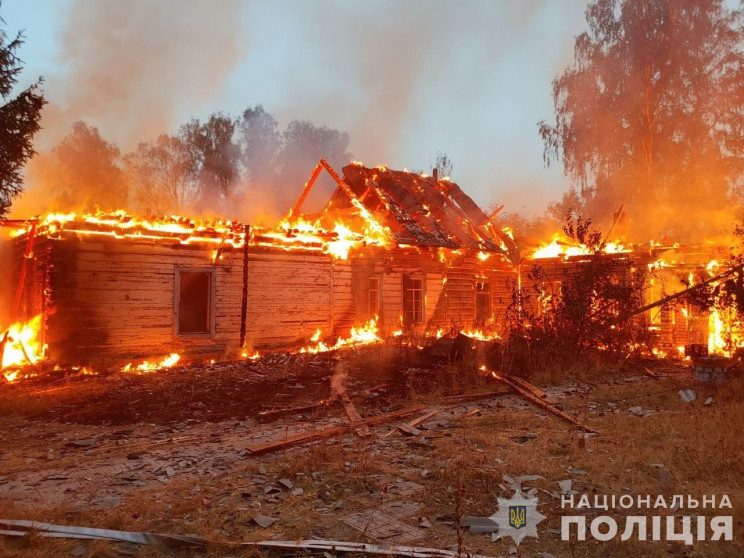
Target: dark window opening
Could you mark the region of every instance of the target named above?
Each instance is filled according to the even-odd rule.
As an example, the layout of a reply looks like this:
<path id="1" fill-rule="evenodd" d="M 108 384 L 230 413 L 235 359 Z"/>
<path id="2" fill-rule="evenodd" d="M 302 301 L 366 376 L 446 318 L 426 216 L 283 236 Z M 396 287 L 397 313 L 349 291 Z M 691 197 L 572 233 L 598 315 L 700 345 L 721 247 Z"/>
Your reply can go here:
<path id="1" fill-rule="evenodd" d="M 409 325 L 413 325 L 423 323 L 424 319 L 424 302 L 423 279 L 403 276 L 403 296 L 404 318 L 404 324 Z"/>
<path id="2" fill-rule="evenodd" d="M 490 283 L 486 282 L 478 281 L 476 283 L 476 320 L 479 322 L 487 322 L 491 317 L 491 304 Z"/>
<path id="3" fill-rule="evenodd" d="M 212 330 L 212 294 L 213 272 L 187 271 L 178 270 L 178 308 L 177 333 L 182 334 L 210 334 Z"/>

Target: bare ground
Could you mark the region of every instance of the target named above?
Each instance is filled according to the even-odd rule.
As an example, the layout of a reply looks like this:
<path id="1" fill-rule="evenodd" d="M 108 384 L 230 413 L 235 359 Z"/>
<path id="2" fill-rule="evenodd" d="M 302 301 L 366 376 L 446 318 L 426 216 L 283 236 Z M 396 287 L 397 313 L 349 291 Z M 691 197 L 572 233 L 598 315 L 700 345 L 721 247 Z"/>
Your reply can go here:
<path id="1" fill-rule="evenodd" d="M 395 519 L 388 542 L 445 548 L 458 546 L 457 517 L 494 514 L 498 497 L 510 497 L 514 491 L 504 476 L 541 475 L 524 485 L 537 490 L 540 511 L 548 518 L 539 525 L 540 539 L 528 538 L 518 547 L 522 556 L 720 556 L 744 556 L 744 472 L 741 431 L 744 424 L 744 378 L 737 377 L 720 386 L 695 384 L 687 370 L 665 366 L 662 379 L 649 378 L 633 365 L 573 375 L 573 379 L 533 378 L 564 410 L 600 432 L 589 437 L 511 394 L 467 402 L 448 401 L 447 395 L 500 389 L 469 366 L 432 366 L 410 351 L 382 347 L 336 356 L 269 357 L 255 363 L 244 362 L 185 367 L 142 376 L 113 375 L 36 380 L 0 387 L 0 517 L 114 529 L 198 535 L 217 541 L 317 538 L 380 543 L 379 533 L 357 531 L 341 520 L 359 513 L 381 512 Z M 560 481 L 571 479 L 578 494 L 729 495 L 733 504 L 734 542 L 703 542 L 688 547 L 675 542 L 590 541 L 571 544 L 560 541 Z M 373 428 L 371 437 L 348 435 L 264 455 L 252 456 L 246 447 L 311 429 L 349 424 L 342 407 L 336 403 L 306 411 L 261 417 L 260 411 L 313 404 L 330 397 L 330 380 L 341 377 L 361 416 L 372 416 L 417 404 L 440 411 L 422 425 L 420 435 L 388 434 L 397 423 Z M 257 551 L 221 546 L 179 550 L 98 542 L 60 541 L 37 538 L 0 539 L 0 556 L 67 556 L 72 552 L 92 556 L 255 556 Z M 511 540 L 491 542 L 489 535 L 463 532 L 460 542 L 466 551 L 495 556 L 510 554 Z M 692 388 L 698 397 L 690 404 L 681 400 L 678 390 Z M 613 514 L 622 528 L 625 516 L 648 512 L 619 510 Z M 260 514 L 277 520 L 267 528 L 260 527 L 254 519 Z M 602 510 L 588 510 L 589 518 L 606 513 Z M 674 513 L 657 509 L 648 515 Z"/>

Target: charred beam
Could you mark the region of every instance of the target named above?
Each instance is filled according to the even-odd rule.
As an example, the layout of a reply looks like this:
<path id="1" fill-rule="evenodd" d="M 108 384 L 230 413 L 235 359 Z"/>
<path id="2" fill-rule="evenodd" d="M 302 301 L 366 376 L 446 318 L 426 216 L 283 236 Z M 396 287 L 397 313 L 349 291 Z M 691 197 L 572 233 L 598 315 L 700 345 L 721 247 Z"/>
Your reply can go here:
<path id="1" fill-rule="evenodd" d="M 619 318 L 618 321 L 621 322 L 643 313 L 656 307 L 661 306 L 686 295 L 709 284 L 719 281 L 735 273 L 744 269 L 744 264 L 739 264 L 720 274 L 705 280 L 688 288 L 668 296 L 662 298 L 652 303 L 639 307 Z"/>
<path id="2" fill-rule="evenodd" d="M 244 230 L 243 255 L 243 266 L 241 310 L 240 335 L 240 348 L 243 349 L 245 344 L 246 336 L 247 309 L 248 291 L 248 253 L 250 230 L 250 225 L 245 225 Z"/>

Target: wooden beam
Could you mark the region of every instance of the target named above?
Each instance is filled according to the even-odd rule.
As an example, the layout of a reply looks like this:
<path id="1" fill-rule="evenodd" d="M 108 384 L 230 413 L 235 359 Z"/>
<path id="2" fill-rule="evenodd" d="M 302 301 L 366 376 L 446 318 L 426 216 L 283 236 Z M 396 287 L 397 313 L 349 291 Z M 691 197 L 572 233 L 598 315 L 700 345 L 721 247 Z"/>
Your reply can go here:
<path id="1" fill-rule="evenodd" d="M 406 423 L 407 426 L 413 428 L 424 422 L 433 416 L 439 413 L 439 410 L 433 410 L 418 418 Z M 395 433 L 397 429 L 393 429 L 383 436 L 386 438 L 390 436 Z"/>
<path id="2" fill-rule="evenodd" d="M 597 431 L 585 425 L 542 399 L 533 393 L 533 390 L 527 389 L 522 385 L 523 380 L 519 382 L 514 381 L 512 377 L 490 370 L 486 370 L 497 380 L 509 386 L 513 389 L 528 401 L 556 416 L 576 426 L 589 433 L 597 433 Z M 536 386 L 534 389 L 537 390 Z"/>
<path id="3" fill-rule="evenodd" d="M 321 160 L 314 169 L 299 198 L 291 211 L 291 216 L 296 217 L 299 213 L 302 206 L 314 184 L 319 176 L 323 166 L 322 164 L 323 160 L 322 158 Z"/>
<path id="4" fill-rule="evenodd" d="M 621 322 L 659 306 L 661 306 L 692 292 L 704 286 L 721 280 L 735 273 L 744 269 L 744 263 L 731 268 L 724 272 L 683 290 L 658 300 L 654 302 L 640 307 L 618 318 L 617 321 Z"/>
<path id="5" fill-rule="evenodd" d="M 242 351 L 245 348 L 247 316 L 248 286 L 248 252 L 250 232 L 250 225 L 245 225 L 244 230 L 242 284 L 241 309 L 240 331 L 239 346 Z"/>
<path id="6" fill-rule="evenodd" d="M 320 439 L 326 439 L 350 432 L 352 428 L 350 424 L 349 426 L 344 426 L 332 427 L 318 430 L 302 432 L 294 435 L 263 443 L 250 446 L 246 448 L 251 454 L 255 455 L 269 452 Z M 373 417 L 367 418 L 362 420 L 362 424 L 369 426 L 377 426 L 391 422 L 401 417 L 415 413 L 425 408 L 424 406 L 416 406 Z"/>
<path id="7" fill-rule="evenodd" d="M 346 414 L 352 426 L 357 434 L 362 437 L 371 436 L 371 431 L 367 425 L 361 424 L 363 419 L 350 399 L 344 387 L 339 385 L 334 385 L 332 380 L 332 390 L 339 399 L 343 406 Z"/>

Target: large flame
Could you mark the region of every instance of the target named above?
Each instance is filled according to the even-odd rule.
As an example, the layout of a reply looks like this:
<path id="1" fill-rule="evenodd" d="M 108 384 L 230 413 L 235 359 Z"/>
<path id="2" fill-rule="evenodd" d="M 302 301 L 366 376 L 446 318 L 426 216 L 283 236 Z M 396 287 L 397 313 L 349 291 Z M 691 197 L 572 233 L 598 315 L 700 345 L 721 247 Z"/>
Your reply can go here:
<path id="1" fill-rule="evenodd" d="M 206 243 L 214 246 L 213 258 L 217 260 L 222 246 L 242 247 L 245 241 L 245 227 L 240 222 L 218 219 L 194 220 L 178 216 L 152 217 L 142 218 L 131 215 L 122 209 L 109 213 L 78 214 L 74 213 L 51 213 L 36 220 L 30 220 L 26 226 L 15 230 L 11 233 L 14 237 L 26 234 L 35 226 L 37 235 L 54 236 L 64 232 L 82 235 L 135 239 L 166 239 L 175 240 L 182 244 Z M 248 240 L 255 245 L 281 248 L 287 250 L 299 249 L 321 251 L 339 259 L 346 259 L 353 248 L 371 245 L 385 246 L 389 244 L 393 236 L 390 230 L 379 223 L 361 203 L 354 203 L 361 221 L 360 232 L 354 232 L 354 227 L 338 219 L 330 228 L 323 228 L 319 220 L 311 223 L 302 217 L 287 216 L 275 229 L 253 228 L 253 236 Z"/>
<path id="2" fill-rule="evenodd" d="M 573 256 L 589 255 L 595 252 L 584 244 L 578 244 L 556 233 L 550 243 L 539 248 L 535 251 L 532 257 L 535 259 L 552 258 L 560 257 L 565 258 Z M 631 252 L 630 248 L 619 242 L 609 242 L 602 248 L 602 253 L 618 253 Z"/>
<path id="3" fill-rule="evenodd" d="M 7 333 L 7 340 L 2 357 L 1 369 L 15 368 L 30 364 L 34 365 L 44 358 L 45 348 L 41 340 L 42 315 L 38 315 L 27 322 L 16 322 L 8 328 L 0 328 L 0 343 Z M 5 379 L 10 382 L 19 378 L 19 370 L 7 370 L 4 374 Z"/>

